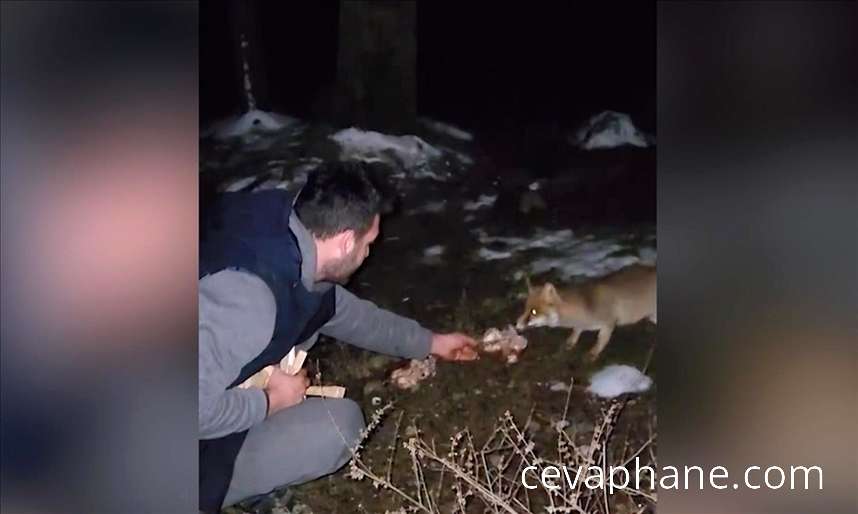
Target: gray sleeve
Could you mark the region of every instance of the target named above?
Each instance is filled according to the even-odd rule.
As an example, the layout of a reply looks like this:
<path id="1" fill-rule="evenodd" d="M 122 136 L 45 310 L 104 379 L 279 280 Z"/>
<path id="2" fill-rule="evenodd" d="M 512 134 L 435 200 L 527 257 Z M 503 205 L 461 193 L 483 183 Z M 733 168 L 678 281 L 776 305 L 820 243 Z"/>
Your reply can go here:
<path id="1" fill-rule="evenodd" d="M 416 321 L 380 308 L 373 303 L 359 298 L 338 284 L 335 291 L 336 309 L 335 316 L 320 329 L 321 333 L 364 349 L 394 356 L 415 359 L 422 359 L 428 356 L 431 346 L 432 332 L 422 326 Z"/>
<path id="2" fill-rule="evenodd" d="M 257 388 L 242 389 L 229 387 L 239 376 L 242 368 L 267 346 L 273 333 L 276 310 L 273 294 L 260 278 L 245 272 L 226 270 L 203 278 L 199 283 L 199 380 L 198 384 L 199 416 L 199 437 L 205 439 L 220 437 L 245 430 L 265 419 L 267 408 L 265 393 Z"/>
<path id="3" fill-rule="evenodd" d="M 257 388 L 227 388 L 239 375 L 242 366 L 237 360 L 229 356 L 223 356 L 214 345 L 203 344 L 203 334 L 201 333 L 199 356 L 199 437 L 205 439 L 222 437 L 232 433 L 245 430 L 265 419 L 267 408 L 267 402 L 264 391 Z M 247 360 L 253 359 L 252 354 Z"/>

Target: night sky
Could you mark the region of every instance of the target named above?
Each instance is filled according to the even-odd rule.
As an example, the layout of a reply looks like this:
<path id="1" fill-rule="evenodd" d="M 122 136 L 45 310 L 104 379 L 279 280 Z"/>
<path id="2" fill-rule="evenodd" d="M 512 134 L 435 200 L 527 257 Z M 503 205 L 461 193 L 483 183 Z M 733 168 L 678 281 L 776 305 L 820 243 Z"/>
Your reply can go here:
<path id="1" fill-rule="evenodd" d="M 655 129 L 655 6 L 648 3 L 583 3 L 506 4 L 419 2 L 418 7 L 418 103 L 420 114 L 474 129 L 517 123 L 550 123 L 573 128 L 582 118 L 607 109 L 628 112 L 643 130 Z M 260 2 L 261 35 L 264 47 L 272 110 L 301 117 L 311 117 L 313 101 L 321 89 L 335 81 L 338 20 L 338 1 L 313 2 Z M 236 80 L 226 2 L 205 2 L 200 5 L 200 110 L 203 123 L 240 111 L 241 93 Z"/>

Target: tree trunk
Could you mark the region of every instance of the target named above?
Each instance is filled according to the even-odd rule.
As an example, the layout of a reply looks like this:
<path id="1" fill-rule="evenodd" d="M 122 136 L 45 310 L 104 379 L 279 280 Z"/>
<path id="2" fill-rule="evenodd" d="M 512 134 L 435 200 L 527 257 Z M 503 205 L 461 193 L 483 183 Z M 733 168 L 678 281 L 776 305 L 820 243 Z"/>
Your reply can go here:
<path id="1" fill-rule="evenodd" d="M 411 132 L 414 128 L 417 115 L 416 24 L 417 12 L 416 1 L 388 1 L 372 0 L 358 1 L 340 0 L 337 78 L 335 93 L 335 118 L 342 125 L 398 133 Z"/>
<path id="2" fill-rule="evenodd" d="M 230 0 L 229 5 L 230 17 L 233 31 L 235 66 L 241 105 L 244 112 L 253 109 L 266 110 L 270 109 L 262 48 L 260 36 L 260 25 L 258 19 L 258 3 L 254 0 Z"/>

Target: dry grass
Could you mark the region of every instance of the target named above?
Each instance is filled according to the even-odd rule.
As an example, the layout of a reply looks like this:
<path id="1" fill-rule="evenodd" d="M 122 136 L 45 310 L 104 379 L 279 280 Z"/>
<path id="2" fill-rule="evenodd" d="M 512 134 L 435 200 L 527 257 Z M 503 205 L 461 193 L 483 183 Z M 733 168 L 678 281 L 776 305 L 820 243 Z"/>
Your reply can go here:
<path id="1" fill-rule="evenodd" d="M 589 439 L 583 442 L 566 420 L 572 388 L 570 384 L 562 419 L 552 425 L 554 444 L 539 445 L 527 430 L 534 413 L 522 424 L 507 411 L 495 423 L 489 435 L 479 445 L 468 428 L 450 435 L 448 443 L 442 447 L 426 436 L 413 421 L 402 431 L 404 410 L 395 415 L 395 428 L 391 441 L 373 441 L 373 435 L 384 421 L 392 417 L 393 404 L 389 403 L 374 413 L 358 444 L 353 448 L 348 475 L 352 479 L 370 482 L 373 487 L 387 491 L 401 501 L 401 507 L 389 514 L 413 512 L 436 514 L 479 512 L 521 514 L 540 512 L 557 513 L 595 513 L 599 514 L 643 512 L 654 507 L 657 493 L 650 489 L 618 489 L 611 495 L 604 489 L 587 487 L 586 470 L 601 467 L 604 477 L 608 477 L 610 466 L 626 466 L 637 457 L 643 464 L 656 468 L 654 420 L 649 420 L 649 439 L 631 445 L 627 433 L 624 442 L 614 438 L 617 421 L 626 404 L 624 398 L 605 405 Z M 533 465 L 537 471 L 528 474 L 530 483 L 537 483 L 542 470 L 549 466 L 566 467 L 573 473 L 579 466 L 584 469 L 576 487 L 569 487 L 562 478 L 556 481 L 560 488 L 550 491 L 541 486 L 534 489 L 526 489 L 521 482 L 522 470 Z M 362 453 L 371 445 L 380 445 L 387 457 L 383 465 L 372 466 L 365 461 Z"/>

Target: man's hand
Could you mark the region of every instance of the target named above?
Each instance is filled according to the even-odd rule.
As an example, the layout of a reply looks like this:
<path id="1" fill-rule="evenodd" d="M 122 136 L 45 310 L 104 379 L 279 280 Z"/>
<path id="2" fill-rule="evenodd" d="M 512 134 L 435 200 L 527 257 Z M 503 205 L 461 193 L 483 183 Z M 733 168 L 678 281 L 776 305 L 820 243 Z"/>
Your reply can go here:
<path id="1" fill-rule="evenodd" d="M 432 340 L 430 353 L 444 360 L 457 361 L 470 361 L 478 358 L 477 348 L 477 344 L 475 340 L 468 336 L 460 333 L 452 333 L 450 334 L 434 334 Z"/>
<path id="2" fill-rule="evenodd" d="M 276 412 L 301 403 L 304 399 L 305 393 L 310 384 L 306 370 L 302 369 L 296 375 L 290 375 L 286 373 L 276 365 L 274 370 L 268 381 L 266 388 L 269 399 L 269 409 L 267 415 L 270 416 Z"/>

